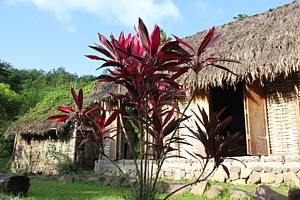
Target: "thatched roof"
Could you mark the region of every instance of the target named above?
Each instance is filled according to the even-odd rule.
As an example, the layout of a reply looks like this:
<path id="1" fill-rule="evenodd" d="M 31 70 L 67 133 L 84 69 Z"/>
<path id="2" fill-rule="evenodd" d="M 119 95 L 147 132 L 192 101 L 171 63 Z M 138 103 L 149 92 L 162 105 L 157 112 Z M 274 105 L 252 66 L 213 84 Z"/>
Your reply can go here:
<path id="1" fill-rule="evenodd" d="M 281 6 L 275 9 L 271 9 L 264 13 L 248 17 L 245 20 L 235 21 L 215 28 L 225 36 L 223 39 L 206 53 L 204 57 L 208 56 L 234 59 L 239 61 L 243 64 L 236 64 L 220 63 L 224 66 L 230 69 L 239 76 L 236 76 L 231 73 L 212 67 L 204 69 L 199 75 L 199 80 L 201 87 L 214 86 L 222 85 L 224 81 L 230 85 L 234 84 L 238 81 L 243 80 L 247 82 L 251 82 L 255 79 L 259 78 L 262 80 L 271 80 L 280 73 L 290 74 L 291 72 L 299 70 L 300 60 L 300 26 L 299 22 L 300 16 L 300 5 L 296 2 Z M 198 43 L 202 40 L 207 31 L 203 31 L 191 36 L 184 38 L 184 40 L 196 47 Z M 180 80 L 185 86 L 194 85 L 195 76 L 191 73 Z"/>
<path id="2" fill-rule="evenodd" d="M 114 84 L 114 83 L 103 82 L 99 82 L 98 84 L 94 86 L 92 90 L 89 94 L 84 100 L 84 101 L 87 105 L 95 103 L 98 103 L 104 100 L 113 100 L 113 99 L 110 93 L 115 93 L 124 94 L 126 91 L 122 86 Z"/>
<path id="3" fill-rule="evenodd" d="M 7 136 L 10 134 L 14 134 L 31 135 L 43 136 L 48 134 L 52 131 L 54 131 L 56 130 L 56 126 L 54 122 L 41 120 L 31 120 L 29 121 L 19 121 L 12 124 L 6 131 L 4 135 Z"/>

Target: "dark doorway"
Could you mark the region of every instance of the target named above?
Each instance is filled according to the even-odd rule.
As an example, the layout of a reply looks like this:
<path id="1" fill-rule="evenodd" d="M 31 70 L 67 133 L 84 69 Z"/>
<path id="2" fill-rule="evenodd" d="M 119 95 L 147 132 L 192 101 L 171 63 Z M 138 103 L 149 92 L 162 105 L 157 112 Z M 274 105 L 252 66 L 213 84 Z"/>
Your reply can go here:
<path id="1" fill-rule="evenodd" d="M 243 86 L 240 82 L 239 84 L 237 84 L 235 88 L 233 87 L 216 87 L 211 89 L 210 101 L 210 105 L 211 113 L 219 112 L 220 111 L 224 108 L 226 108 L 221 117 L 220 120 L 224 120 L 225 119 L 231 115 L 233 116 L 233 119 L 231 123 L 224 132 L 223 135 L 226 136 L 239 132 L 243 134 L 244 136 L 244 140 L 238 145 L 247 147 L 246 146 L 245 123 L 244 113 L 243 92 Z M 245 152 L 241 152 L 240 156 L 241 155 L 245 155 L 246 153 L 246 149 L 245 147 Z"/>

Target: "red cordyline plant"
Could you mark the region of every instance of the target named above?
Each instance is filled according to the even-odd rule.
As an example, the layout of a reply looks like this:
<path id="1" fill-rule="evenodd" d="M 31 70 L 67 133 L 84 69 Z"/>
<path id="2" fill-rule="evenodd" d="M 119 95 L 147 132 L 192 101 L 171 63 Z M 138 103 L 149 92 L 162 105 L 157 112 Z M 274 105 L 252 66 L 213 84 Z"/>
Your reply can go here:
<path id="1" fill-rule="evenodd" d="M 222 163 L 227 157 L 236 155 L 246 148 L 242 146 L 234 146 L 243 140 L 243 135 L 240 133 L 235 133 L 226 137 L 222 136 L 226 127 L 230 124 L 232 120 L 232 115 L 223 120 L 220 120 L 221 115 L 226 108 L 220 111 L 215 113 L 209 118 L 205 110 L 198 105 L 198 112 L 200 113 L 200 117 L 196 112 L 192 111 L 195 117 L 196 117 L 195 124 L 197 128 L 196 130 L 191 129 L 188 125 L 184 125 L 189 131 L 190 135 L 185 135 L 202 143 L 204 149 L 204 153 L 202 154 L 194 152 L 186 152 L 194 158 L 200 162 L 202 166 L 202 170 L 199 176 L 194 181 L 179 188 L 175 190 L 171 193 L 167 195 L 164 199 L 166 199 L 171 196 L 171 195 L 188 186 L 207 179 L 217 168 L 221 165 L 229 178 L 230 174 L 228 168 Z M 208 169 L 209 162 L 212 158 L 213 164 L 212 168 Z M 238 160 L 233 158 L 229 158 L 235 160 L 241 162 Z"/>
<path id="2" fill-rule="evenodd" d="M 83 95 L 80 89 L 78 96 L 72 88 L 72 94 L 77 106 L 77 111 L 69 107 L 58 107 L 59 110 L 67 114 L 52 116 L 47 119 L 52 120 L 57 119 L 57 123 L 73 118 L 80 122 L 85 121 L 86 131 L 90 133 L 85 141 L 91 140 L 99 144 L 103 142 L 107 136 L 112 131 L 106 129 L 120 112 L 122 118 L 126 117 L 133 122 L 139 130 L 139 134 L 141 139 L 141 146 L 140 165 L 135 156 L 131 142 L 127 140 L 134 160 L 137 173 L 137 179 L 139 188 L 136 192 L 136 199 L 154 199 L 154 189 L 159 176 L 160 171 L 165 159 L 173 156 L 180 157 L 175 154 L 171 155 L 170 153 L 177 150 L 174 144 L 187 144 L 183 139 L 175 134 L 180 127 L 180 123 L 189 117 L 184 114 L 194 97 L 193 95 L 184 111 L 180 112 L 177 101 L 187 96 L 185 94 L 188 89 L 183 89 L 181 85 L 176 80 L 189 70 L 193 70 L 197 75 L 204 67 L 213 66 L 229 71 L 216 63 L 220 61 L 227 62 L 237 62 L 233 60 L 220 58 L 203 58 L 202 54 L 219 41 L 221 36 L 215 32 L 215 28 L 211 29 L 200 43 L 198 48 L 194 49 L 187 43 L 175 36 L 176 41 L 171 41 L 161 42 L 159 26 L 155 26 L 150 36 L 148 30 L 140 18 L 138 27 L 134 36 L 130 34 L 126 37 L 122 32 L 117 40 L 112 34 L 109 40 L 102 35 L 98 34 L 101 45 L 96 44 L 90 47 L 100 53 L 102 56 L 91 55 L 87 55 L 88 58 L 95 60 L 103 61 L 103 63 L 98 69 L 106 67 L 109 73 L 108 75 L 101 75 L 96 78 L 99 82 L 111 82 L 122 86 L 127 90 L 126 94 L 111 93 L 115 99 L 121 99 L 125 106 L 134 110 L 136 114 L 127 113 L 126 109 L 113 112 L 111 116 L 107 119 L 105 114 L 96 114 L 96 110 L 101 113 L 106 113 L 105 109 L 98 106 L 82 111 L 82 101 Z M 214 120 L 207 123 L 207 119 L 203 119 L 205 128 L 210 127 L 216 137 L 210 137 L 210 130 L 208 136 L 203 136 L 204 132 L 201 132 L 202 136 L 197 135 L 197 132 L 188 128 L 195 139 L 203 143 L 207 154 L 205 159 L 213 158 L 215 162 L 215 167 L 221 166 L 224 158 L 231 148 L 226 150 L 223 140 L 217 137 L 220 128 L 215 129 L 216 124 Z M 230 139 L 233 143 L 239 141 L 239 137 L 235 137 Z M 155 173 L 152 167 L 155 162 L 158 167 Z M 125 138 L 129 138 L 125 129 L 124 132 Z M 197 154 L 189 153 L 196 158 Z M 181 117 L 175 117 L 176 112 Z M 223 148 L 222 153 L 217 153 Z M 121 168 L 117 166 L 120 171 L 123 172 Z M 204 118 L 203 111 L 200 112 Z M 196 181 L 200 181 L 200 177 Z"/>
<path id="3" fill-rule="evenodd" d="M 58 106 L 56 109 L 66 114 L 61 114 L 50 116 L 45 120 L 55 120 L 57 125 L 63 122 L 68 122 L 74 119 L 77 124 L 75 128 L 81 131 L 82 135 L 84 138 L 79 146 L 80 146 L 87 142 L 92 142 L 96 143 L 99 147 L 100 154 L 104 155 L 104 147 L 107 141 L 114 138 L 109 134 L 115 132 L 115 128 L 109 128 L 109 126 L 116 118 L 119 112 L 118 110 L 113 111 L 110 116 L 107 117 L 107 109 L 97 105 L 83 109 L 83 92 L 81 88 L 77 95 L 75 91 L 72 87 L 71 89 L 71 93 L 74 101 L 76 105 L 76 110 L 72 107 L 68 106 Z"/>

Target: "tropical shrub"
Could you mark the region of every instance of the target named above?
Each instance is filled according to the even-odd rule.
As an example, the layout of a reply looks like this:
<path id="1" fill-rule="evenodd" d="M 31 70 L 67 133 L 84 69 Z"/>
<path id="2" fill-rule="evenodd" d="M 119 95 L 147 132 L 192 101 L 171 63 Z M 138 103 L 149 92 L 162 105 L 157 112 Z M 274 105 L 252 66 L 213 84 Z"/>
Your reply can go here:
<path id="1" fill-rule="evenodd" d="M 183 112 L 179 111 L 178 101 L 186 97 L 186 92 L 191 88 L 185 89 L 176 80 L 191 69 L 197 76 L 203 68 L 211 66 L 230 71 L 216 63 L 221 62 L 238 62 L 233 60 L 221 58 L 202 58 L 204 53 L 221 39 L 221 35 L 216 32 L 214 27 L 209 30 L 197 49 L 192 48 L 188 43 L 175 36 L 175 41 L 168 40 L 161 43 L 160 31 L 159 27 L 155 26 L 150 36 L 144 22 L 140 19 L 135 35 L 125 36 L 122 31 L 117 40 L 112 34 L 109 40 L 102 35 L 98 34 L 101 45 L 96 44 L 90 47 L 102 55 L 86 55 L 91 59 L 104 62 L 100 68 L 106 68 L 109 73 L 101 75 L 96 78 L 99 82 L 110 82 L 126 88 L 127 92 L 123 94 L 111 93 L 112 97 L 122 102 L 125 106 L 119 106 L 119 110 L 113 110 L 108 117 L 107 109 L 97 105 L 83 109 L 82 104 L 83 92 L 79 89 L 78 95 L 73 88 L 71 92 L 76 105 L 76 109 L 64 106 L 56 107 L 65 114 L 49 116 L 48 120 L 55 120 L 60 123 L 74 118 L 78 124 L 77 129 L 82 131 L 82 135 L 86 138 L 82 142 L 92 141 L 98 144 L 102 155 L 108 159 L 103 148 L 108 139 L 112 139 L 109 133 L 115 130 L 108 127 L 117 116 L 131 121 L 137 128 L 140 141 L 140 155 L 136 158 L 132 141 L 127 140 L 135 165 L 137 176 L 138 188 L 132 186 L 136 199 L 154 199 L 155 189 L 161 168 L 165 160 L 171 157 L 181 157 L 173 153 L 180 150 L 175 148 L 177 143 L 189 145 L 182 137 L 176 136 L 176 131 L 183 126 L 180 124 L 190 117 L 184 114 L 194 97 L 196 88 L 193 92 L 190 100 Z M 196 124 L 198 130 L 187 129 L 191 132 L 191 137 L 203 143 L 205 150 L 205 155 L 200 155 L 193 152 L 189 152 L 193 157 L 204 162 L 202 171 L 204 172 L 210 158 L 215 162 L 211 173 L 220 166 L 224 167 L 226 172 L 229 172 L 222 164 L 223 160 L 234 150 L 231 145 L 240 141 L 242 136 L 238 133 L 227 138 L 223 138 L 219 135 L 230 122 L 231 117 L 219 122 L 220 113 L 215 113 L 210 120 L 204 110 L 199 108 L 200 116 L 194 113 L 198 120 Z M 199 176 L 192 184 L 208 178 Z M 130 138 L 123 125 L 123 131 L 126 139 Z M 124 175 L 121 168 L 111 160 L 120 171 Z M 166 198 L 174 194 L 170 193 Z"/>

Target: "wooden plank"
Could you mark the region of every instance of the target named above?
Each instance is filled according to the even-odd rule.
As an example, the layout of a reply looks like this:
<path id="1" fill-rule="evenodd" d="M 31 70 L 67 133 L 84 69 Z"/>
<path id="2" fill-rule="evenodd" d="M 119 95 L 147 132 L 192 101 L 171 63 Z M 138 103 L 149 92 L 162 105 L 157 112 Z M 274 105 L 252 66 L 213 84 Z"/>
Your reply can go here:
<path id="1" fill-rule="evenodd" d="M 245 90 L 244 96 L 245 112 L 246 125 L 247 145 L 247 153 L 251 155 L 269 155 L 269 145 L 266 124 L 266 115 L 265 100 L 265 96 L 263 90 L 258 81 L 256 81 L 251 85 L 246 85 Z"/>

